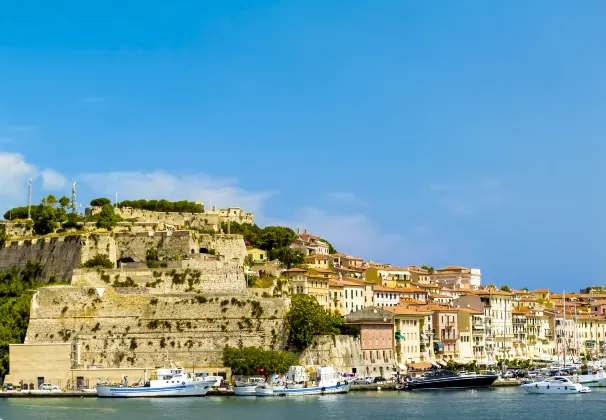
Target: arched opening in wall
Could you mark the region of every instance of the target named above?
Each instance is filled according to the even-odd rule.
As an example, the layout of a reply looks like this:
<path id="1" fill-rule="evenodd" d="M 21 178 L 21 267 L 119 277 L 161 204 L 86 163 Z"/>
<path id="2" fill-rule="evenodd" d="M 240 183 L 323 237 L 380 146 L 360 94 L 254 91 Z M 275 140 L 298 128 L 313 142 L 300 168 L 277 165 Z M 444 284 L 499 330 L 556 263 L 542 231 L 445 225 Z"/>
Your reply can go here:
<path id="1" fill-rule="evenodd" d="M 132 263 L 136 261 L 132 258 L 130 257 L 123 257 L 117 260 L 117 268 L 120 268 L 123 263 Z"/>
<path id="2" fill-rule="evenodd" d="M 195 249 L 192 249 L 191 252 L 191 254 L 195 254 Z"/>
<path id="3" fill-rule="evenodd" d="M 200 248 L 200 253 L 207 254 L 208 252 L 208 248 Z"/>

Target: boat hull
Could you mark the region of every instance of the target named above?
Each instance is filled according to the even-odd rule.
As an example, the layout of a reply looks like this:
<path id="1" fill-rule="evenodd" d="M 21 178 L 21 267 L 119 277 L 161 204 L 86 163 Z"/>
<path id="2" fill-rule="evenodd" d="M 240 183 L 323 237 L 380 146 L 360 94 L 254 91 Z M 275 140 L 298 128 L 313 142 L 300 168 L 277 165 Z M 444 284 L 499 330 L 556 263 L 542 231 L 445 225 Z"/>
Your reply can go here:
<path id="1" fill-rule="evenodd" d="M 257 394 L 256 390 L 257 386 L 255 385 L 251 385 L 253 386 L 235 386 L 232 388 L 235 396 L 256 396 Z"/>
<path id="2" fill-rule="evenodd" d="M 534 394 L 572 394 L 576 393 L 587 392 L 584 386 L 572 386 L 568 385 L 554 386 L 552 385 L 548 386 L 536 384 L 529 384 L 525 385 L 521 385 L 526 392 Z"/>
<path id="3" fill-rule="evenodd" d="M 316 395 L 337 394 L 348 393 L 350 389 L 350 383 L 341 383 L 330 386 L 324 387 L 283 388 L 281 389 L 261 388 L 257 388 L 257 396 L 301 396 Z"/>
<path id="4" fill-rule="evenodd" d="M 431 377 L 418 380 L 414 380 L 406 383 L 405 389 L 411 390 L 420 389 L 459 389 L 482 388 L 490 387 L 499 377 L 495 375 L 478 375 L 476 376 L 463 376 L 432 378 Z"/>
<path id="5" fill-rule="evenodd" d="M 107 398 L 128 398 L 173 397 L 182 397 L 205 396 L 215 382 L 191 382 L 183 384 L 177 384 L 170 386 L 154 388 L 150 387 L 116 387 L 101 385 L 97 385 L 97 393 L 98 397 Z"/>

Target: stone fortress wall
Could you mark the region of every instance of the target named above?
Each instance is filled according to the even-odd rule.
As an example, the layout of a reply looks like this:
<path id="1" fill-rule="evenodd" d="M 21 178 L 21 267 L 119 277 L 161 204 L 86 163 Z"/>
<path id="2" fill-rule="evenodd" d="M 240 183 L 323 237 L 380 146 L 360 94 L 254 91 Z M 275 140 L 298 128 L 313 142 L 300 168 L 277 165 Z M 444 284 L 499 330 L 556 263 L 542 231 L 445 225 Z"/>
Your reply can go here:
<path id="1" fill-rule="evenodd" d="M 195 359 L 196 366 L 222 366 L 221 356 L 224 346 L 257 346 L 268 349 L 282 347 L 285 341 L 283 317 L 288 307 L 288 299 L 261 298 L 252 294 L 243 293 L 236 297 L 232 294 L 201 294 L 178 292 L 163 294 L 152 293 L 149 289 L 132 288 L 55 286 L 39 289 L 33 297 L 30 322 L 25 344 L 70 342 L 79 345 L 79 367 L 96 366 L 105 368 L 154 367 L 161 366 L 168 358 L 188 363 Z"/>
<path id="2" fill-rule="evenodd" d="M 188 216 L 160 213 L 136 211 L 121 215 L 146 218 L 108 233 L 86 233 L 27 240 L 7 240 L 0 248 L 0 269 L 25 266 L 31 259 L 44 265 L 43 279 L 53 277 L 58 281 L 70 282 L 70 286 L 49 286 L 38 289 L 32 298 L 30 322 L 24 344 L 19 347 L 17 360 L 27 361 L 29 352 L 40 359 L 41 345 L 51 349 L 69 343 L 75 350 L 77 361 L 63 360 L 62 365 L 82 370 L 87 378 L 95 378 L 95 370 L 117 373 L 121 369 L 152 369 L 163 365 L 169 359 L 201 367 L 222 366 L 222 351 L 225 346 L 256 346 L 267 349 L 282 349 L 286 342 L 284 316 L 289 306 L 289 298 L 271 297 L 271 293 L 247 289 L 243 265 L 247 252 L 242 236 L 220 233 L 206 234 L 193 230 L 177 230 L 174 225 L 195 227 L 196 220 Z M 114 269 L 80 269 L 84 262 L 99 254 L 106 255 L 116 265 Z M 29 363 L 11 364 L 11 375 L 25 372 L 45 376 L 45 365 L 52 360 L 49 354 L 49 361 L 40 360 L 39 369 Z M 162 262 L 162 268 L 149 268 L 145 265 L 148 248 L 157 248 L 159 255 L 172 258 Z M 60 375 L 64 380 L 69 379 L 71 372 L 66 371 Z"/>
<path id="3" fill-rule="evenodd" d="M 241 235 L 209 234 L 202 234 L 192 231 L 177 231 L 147 232 L 129 233 L 87 233 L 79 235 L 61 236 L 13 241 L 9 239 L 0 248 L 0 271 L 13 267 L 22 268 L 30 261 L 36 261 L 44 264 L 43 279 L 47 280 L 53 277 L 58 281 L 69 282 L 75 269 L 79 268 L 81 264 L 98 254 L 105 255 L 115 264 L 121 259 L 131 259 L 138 262 L 145 262 L 147 249 L 155 246 L 161 255 L 173 256 L 178 253 L 183 259 L 199 257 L 200 253 L 207 254 L 212 248 L 218 257 L 230 262 L 241 264 L 246 256 L 246 248 Z"/>

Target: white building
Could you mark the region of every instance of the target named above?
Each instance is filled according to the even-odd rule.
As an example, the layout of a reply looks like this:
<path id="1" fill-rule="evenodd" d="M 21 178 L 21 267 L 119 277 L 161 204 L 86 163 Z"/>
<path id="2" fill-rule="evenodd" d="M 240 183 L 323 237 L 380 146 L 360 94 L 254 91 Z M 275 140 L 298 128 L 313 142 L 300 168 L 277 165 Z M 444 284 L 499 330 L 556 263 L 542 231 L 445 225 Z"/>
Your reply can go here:
<path id="1" fill-rule="evenodd" d="M 381 286 L 374 286 L 373 291 L 373 305 L 379 307 L 386 307 L 397 306 L 400 302 L 400 298 L 403 294 L 398 289 Z"/>
<path id="2" fill-rule="evenodd" d="M 454 288 L 477 290 L 481 287 L 481 272 L 479 268 L 467 268 L 459 266 L 448 266 L 436 270 L 431 276 L 432 280 L 439 285 Z"/>

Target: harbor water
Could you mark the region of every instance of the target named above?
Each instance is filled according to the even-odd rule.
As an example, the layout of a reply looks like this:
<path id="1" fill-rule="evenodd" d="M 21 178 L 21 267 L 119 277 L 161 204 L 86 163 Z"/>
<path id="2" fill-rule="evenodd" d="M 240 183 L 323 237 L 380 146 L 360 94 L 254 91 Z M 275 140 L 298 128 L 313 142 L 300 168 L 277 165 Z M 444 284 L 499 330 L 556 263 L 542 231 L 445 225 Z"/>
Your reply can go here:
<path id="1" fill-rule="evenodd" d="M 37 419 L 59 419 L 63 420 L 80 419 L 94 420 L 155 419 L 235 419 L 258 420 L 274 419 L 305 420 L 346 419 L 354 420 L 429 419 L 442 420 L 446 418 L 463 419 L 517 419 L 602 418 L 606 408 L 606 389 L 593 389 L 589 394 L 559 395 L 530 395 L 516 387 L 478 390 L 424 391 L 402 392 L 392 391 L 370 392 L 357 392 L 346 395 L 331 395 L 315 397 L 204 397 L 164 399 L 34 398 L 5 398 L 0 400 L 0 420 Z"/>

